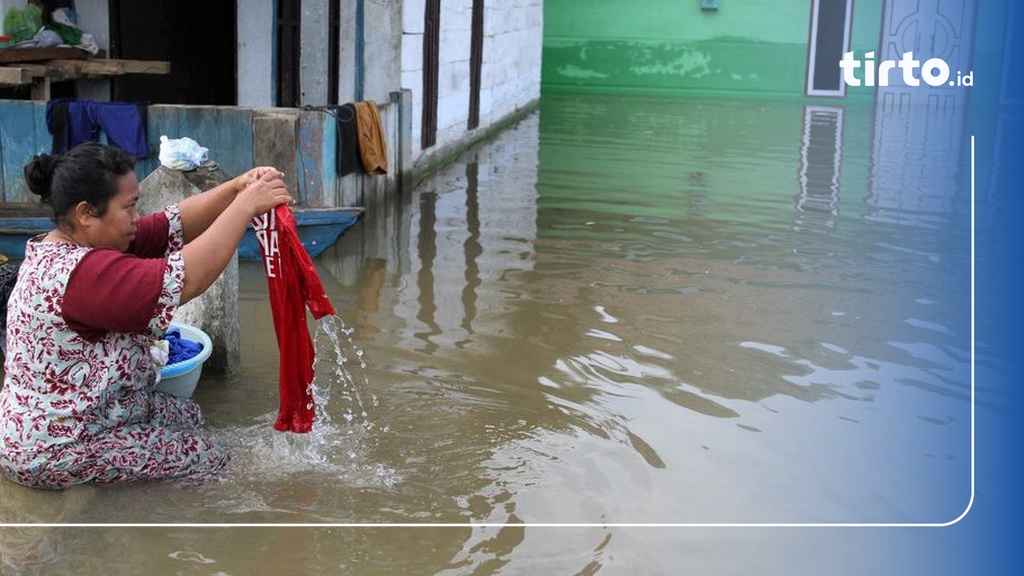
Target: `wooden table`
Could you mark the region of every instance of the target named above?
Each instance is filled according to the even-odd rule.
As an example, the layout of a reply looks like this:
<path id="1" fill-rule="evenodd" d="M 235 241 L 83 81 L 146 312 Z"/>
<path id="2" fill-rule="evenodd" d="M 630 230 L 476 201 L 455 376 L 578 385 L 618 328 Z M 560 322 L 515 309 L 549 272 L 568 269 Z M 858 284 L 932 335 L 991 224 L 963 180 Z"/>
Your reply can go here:
<path id="1" fill-rule="evenodd" d="M 128 74 L 169 74 L 170 62 L 160 61 L 126 60 L 88 57 L 87 52 L 74 48 L 9 48 L 0 50 L 0 84 L 23 85 L 31 85 L 31 99 L 45 101 L 50 99 L 50 83 L 54 81 L 72 80 L 82 78 L 106 78 Z"/>

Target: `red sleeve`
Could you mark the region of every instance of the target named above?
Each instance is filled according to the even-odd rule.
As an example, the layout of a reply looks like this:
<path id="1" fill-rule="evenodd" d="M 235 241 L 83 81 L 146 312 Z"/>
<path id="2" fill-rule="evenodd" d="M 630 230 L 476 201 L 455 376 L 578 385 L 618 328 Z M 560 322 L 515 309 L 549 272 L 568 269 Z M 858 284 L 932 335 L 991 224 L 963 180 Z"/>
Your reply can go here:
<path id="1" fill-rule="evenodd" d="M 169 222 L 165 213 L 161 211 L 147 215 L 141 218 L 137 225 L 134 239 L 127 249 L 128 253 L 144 258 L 157 258 L 165 255 L 169 244 Z"/>
<path id="2" fill-rule="evenodd" d="M 105 332 L 141 332 L 146 330 L 157 308 L 162 289 L 166 261 L 162 258 L 141 258 L 109 248 L 97 248 L 85 255 L 70 275 L 62 306 L 62 314 L 69 327 L 87 338 L 96 337 Z"/>

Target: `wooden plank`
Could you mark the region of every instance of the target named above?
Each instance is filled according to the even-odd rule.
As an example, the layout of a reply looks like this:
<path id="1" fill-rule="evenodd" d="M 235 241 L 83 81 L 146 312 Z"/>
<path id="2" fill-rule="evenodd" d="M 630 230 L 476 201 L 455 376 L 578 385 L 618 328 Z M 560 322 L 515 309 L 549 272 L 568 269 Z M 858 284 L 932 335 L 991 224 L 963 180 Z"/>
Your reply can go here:
<path id="1" fill-rule="evenodd" d="M 339 192 L 338 193 L 338 204 L 341 206 L 364 206 L 362 188 L 364 180 L 364 174 L 357 172 L 353 172 L 337 179 Z"/>
<path id="2" fill-rule="evenodd" d="M 253 152 L 252 109 L 225 106 L 200 106 L 154 105 L 149 107 L 150 115 L 148 123 L 150 145 L 155 155 L 159 153 L 159 137 L 164 134 L 170 139 L 188 137 L 209 150 L 209 159 L 217 163 L 228 175 L 234 176 L 253 167 Z M 154 162 L 153 169 L 159 164 Z"/>
<path id="3" fill-rule="evenodd" d="M 253 136 L 252 123 L 253 113 L 251 109 L 225 106 L 217 108 L 216 123 L 217 128 L 216 156 L 211 155 L 211 159 L 217 162 L 227 174 L 234 176 L 249 170 L 254 166 L 253 150 Z"/>
<path id="4" fill-rule="evenodd" d="M 128 74 L 166 74 L 170 72 L 170 62 L 158 61 L 125 60 L 109 59 L 67 60 L 58 59 L 47 61 L 46 66 L 52 70 L 52 74 L 59 75 L 67 79 L 83 77 L 104 77 Z"/>
<path id="5" fill-rule="evenodd" d="M 324 189 L 323 194 L 325 205 L 330 206 L 347 206 L 342 202 L 341 195 L 342 179 L 337 170 L 336 166 L 338 150 L 337 141 L 337 123 L 334 114 L 323 113 L 324 118 L 323 133 L 323 172 L 322 176 Z"/>
<path id="6" fill-rule="evenodd" d="M 35 76 L 30 68 L 19 66 L 0 66 L 0 84 L 21 85 L 30 84 Z"/>
<path id="7" fill-rule="evenodd" d="M 118 60 L 119 65 L 126 74 L 169 74 L 171 70 L 171 63 L 168 61 L 153 61 L 131 60 Z"/>
<path id="8" fill-rule="evenodd" d="M 328 188 L 326 184 L 327 176 L 334 176 L 334 164 L 330 165 L 329 170 L 325 168 L 324 148 L 325 118 L 329 119 L 333 125 L 334 119 L 319 111 L 304 111 L 299 114 L 297 141 L 298 187 L 297 193 L 305 200 L 305 206 L 318 207 L 331 205 L 325 195 L 325 189 L 333 191 L 333 178 Z M 329 148 L 334 149 L 333 139 Z"/>
<path id="9" fill-rule="evenodd" d="M 48 153 L 52 152 L 53 142 L 53 138 L 48 129 L 46 122 L 46 102 L 33 102 L 32 108 L 34 113 L 35 143 L 35 147 L 36 153 Z"/>
<path id="10" fill-rule="evenodd" d="M 2 154 L 0 161 L 0 170 L 3 180 L 4 202 L 26 202 L 36 198 L 28 189 L 23 177 L 24 166 L 39 152 L 49 152 L 49 146 L 42 150 L 37 146 L 36 131 L 36 102 L 12 100 L 8 101 L 0 101 L 0 150 Z"/>
<path id="11" fill-rule="evenodd" d="M 180 107 L 173 105 L 150 105 L 147 112 L 147 143 L 151 151 L 150 157 L 136 165 L 136 173 L 140 175 L 140 180 L 157 168 L 159 164 L 160 137 L 165 135 L 170 139 L 180 138 L 179 113 Z"/>
<path id="12" fill-rule="evenodd" d="M 209 149 L 211 145 L 210 133 L 215 129 L 212 116 L 208 112 L 204 112 L 209 108 L 202 106 L 179 106 L 178 110 L 179 124 L 179 132 L 177 136 L 168 135 L 170 139 L 186 137 L 193 139 L 201 146 Z"/>
<path id="13" fill-rule="evenodd" d="M 33 101 L 48 101 L 51 97 L 51 82 L 50 78 L 36 78 L 32 85 L 30 97 Z"/>
<path id="14" fill-rule="evenodd" d="M 253 115 L 253 156 L 255 165 L 273 166 L 284 173 L 284 180 L 290 191 L 298 191 L 296 140 L 296 124 L 297 118 L 296 114 L 272 113 Z M 303 203 L 305 199 L 301 197 L 294 197 L 299 203 Z"/>
<path id="15" fill-rule="evenodd" d="M 82 78 L 103 78 L 128 74 L 167 74 L 170 70 L 170 63 L 157 61 L 115 60 L 104 59 L 90 60 L 71 60 L 63 59 L 31 63 L 5 64 L 0 66 L 0 84 L 22 85 L 32 83 L 38 83 L 43 80 L 58 81 L 72 80 Z"/>
<path id="16" fill-rule="evenodd" d="M 402 171 L 402 165 L 400 156 L 399 129 L 399 112 L 400 108 L 397 102 L 392 101 L 379 107 L 379 111 L 385 143 L 386 155 L 389 169 L 385 177 L 384 190 L 396 190 L 400 184 L 400 175 Z M 381 193 L 380 198 L 384 198 L 387 194 Z"/>
<path id="17" fill-rule="evenodd" d="M 208 149 L 208 157 L 219 164 L 218 155 L 218 135 L 219 129 L 216 108 L 209 106 L 182 106 L 179 110 L 179 117 L 180 137 L 187 137 L 196 141 L 199 145 Z"/>
<path id="18" fill-rule="evenodd" d="M 77 48 L 59 47 L 46 47 L 44 48 L 35 47 L 31 48 L 18 48 L 0 49 L 0 63 L 19 62 L 26 62 L 59 59 L 83 59 L 89 56 L 88 52 Z"/>

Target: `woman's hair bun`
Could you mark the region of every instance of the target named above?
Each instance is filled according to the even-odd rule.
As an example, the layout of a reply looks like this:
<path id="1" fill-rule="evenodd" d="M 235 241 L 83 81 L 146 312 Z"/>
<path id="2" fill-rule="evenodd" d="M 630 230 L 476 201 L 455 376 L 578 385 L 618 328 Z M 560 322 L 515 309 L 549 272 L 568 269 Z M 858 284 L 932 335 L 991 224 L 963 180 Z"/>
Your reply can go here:
<path id="1" fill-rule="evenodd" d="M 48 202 L 51 191 L 51 186 L 55 169 L 59 163 L 60 157 L 43 153 L 35 156 L 24 168 L 24 174 L 25 180 L 31 192 L 40 196 L 43 202 Z"/>

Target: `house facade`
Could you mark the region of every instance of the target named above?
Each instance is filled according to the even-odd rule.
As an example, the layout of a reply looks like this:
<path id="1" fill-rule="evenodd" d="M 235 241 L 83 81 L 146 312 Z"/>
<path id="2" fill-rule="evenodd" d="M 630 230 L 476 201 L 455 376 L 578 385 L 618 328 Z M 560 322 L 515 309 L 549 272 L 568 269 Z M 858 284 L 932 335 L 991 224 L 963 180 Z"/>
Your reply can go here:
<path id="1" fill-rule="evenodd" d="M 779 142 L 789 142 L 802 163 L 800 203 L 818 203 L 832 210 L 839 204 L 840 188 L 855 189 L 856 198 L 871 214 L 897 212 L 904 206 L 928 206 L 938 201 L 934 191 L 956 181 L 961 192 L 941 199 L 941 211 L 951 202 L 962 210 L 970 210 L 971 171 L 961 167 L 976 152 L 976 187 L 993 196 L 1019 142 L 1020 108 L 1024 90 L 1013 63 L 1024 59 L 1024 8 L 1009 0 L 652 0 L 639 5 L 613 0 L 545 0 L 543 94 L 576 93 L 679 96 L 713 100 L 732 99 L 766 110 L 799 112 L 764 128 L 779 131 Z M 833 150 L 820 166 L 806 166 L 806 150 Z M 806 170 L 817 170 L 829 184 L 819 191 L 808 188 Z M 866 155 L 863 163 L 843 148 Z"/>
<path id="2" fill-rule="evenodd" d="M 940 86 L 949 93 L 997 91 L 1008 82 L 1009 69 L 1001 66 L 1010 35 L 1021 15 L 1008 1 L 980 2 L 973 0 L 727 0 L 703 1 L 651 0 L 639 6 L 613 0 L 545 0 L 543 88 L 547 91 L 587 91 L 804 98 L 822 98 L 871 101 L 879 91 L 883 61 L 898 61 L 904 53 L 911 52 L 920 63 L 912 74 L 920 81 L 927 60 L 938 57 L 946 63 L 953 86 Z M 845 82 L 838 64 L 848 51 L 859 65 L 854 72 L 859 85 Z M 886 74 L 890 89 L 906 88 L 900 66 Z M 869 62 L 873 62 L 874 79 L 864 77 Z M 965 79 L 972 71 L 973 86 L 967 86 Z"/>
<path id="3" fill-rule="evenodd" d="M 167 75 L 80 79 L 54 85 L 54 95 L 101 101 L 133 101 L 175 107 L 174 114 L 190 114 L 188 107 L 213 107 L 243 110 L 241 122 L 251 121 L 251 116 L 285 118 L 294 134 L 296 148 L 303 146 L 324 170 L 332 158 L 333 134 L 329 118 L 319 113 L 320 121 L 310 121 L 311 110 L 368 99 L 378 103 L 392 147 L 398 149 L 392 173 L 404 173 L 404 181 L 417 178 L 447 157 L 536 106 L 540 93 L 543 1 L 427 0 L 240 0 L 217 2 L 158 0 L 142 3 L 119 0 L 45 1 L 54 7 L 72 5 L 80 28 L 94 36 L 102 54 L 116 59 L 169 61 L 171 70 Z M 312 189 L 325 188 L 312 195 L 313 204 L 359 202 L 344 191 L 345 182 L 314 173 L 323 181 L 309 183 Z M 6 167 L 16 166 L 29 150 L 0 150 Z M 5 201 L 17 200 L 16 175 L 4 175 Z M 213 142 L 211 158 L 238 156 L 238 150 Z M 228 161 L 230 169 L 249 160 L 266 159 L 258 151 Z M 24 0 L 0 0 L 0 12 L 24 6 Z M 32 140 L 46 141 L 45 127 L 36 126 Z M 249 128 L 224 125 L 225 132 L 235 135 Z M 318 124 L 311 133 L 301 134 L 303 125 Z M 302 157 L 290 162 L 301 172 Z M 9 115 L 24 108 L 4 108 Z M 155 144 L 160 134 L 149 134 Z"/>

